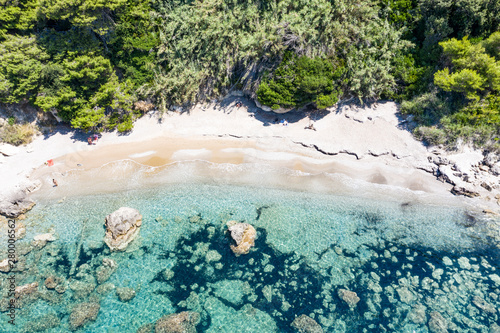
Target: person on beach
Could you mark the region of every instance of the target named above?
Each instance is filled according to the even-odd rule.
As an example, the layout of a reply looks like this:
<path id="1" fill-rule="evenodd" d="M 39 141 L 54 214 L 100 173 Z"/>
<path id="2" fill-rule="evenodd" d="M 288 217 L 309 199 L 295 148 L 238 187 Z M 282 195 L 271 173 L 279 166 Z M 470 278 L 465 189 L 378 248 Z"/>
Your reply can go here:
<path id="1" fill-rule="evenodd" d="M 54 179 L 53 180 L 53 187 L 57 187 L 58 186 L 58 182 Z"/>
<path id="2" fill-rule="evenodd" d="M 96 134 L 95 133 L 93 137 L 94 141 L 93 140 L 95 146 L 96 142 L 97 144 L 98 139 L 98 135 Z"/>
<path id="3" fill-rule="evenodd" d="M 87 142 L 88 140 L 88 145 L 92 145 L 92 138 L 90 137 L 88 137 Z"/>

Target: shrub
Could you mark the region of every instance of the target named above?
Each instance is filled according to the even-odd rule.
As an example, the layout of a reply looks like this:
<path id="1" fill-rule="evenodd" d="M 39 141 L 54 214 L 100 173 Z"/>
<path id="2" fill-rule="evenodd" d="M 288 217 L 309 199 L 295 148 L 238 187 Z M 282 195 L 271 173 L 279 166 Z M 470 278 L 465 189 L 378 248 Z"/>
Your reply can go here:
<path id="1" fill-rule="evenodd" d="M 17 146 L 30 143 L 33 139 L 34 135 L 37 133 L 37 129 L 34 125 L 30 124 L 12 124 L 14 125 L 9 124 L 4 126 L 0 129 L 0 141 Z"/>
<path id="2" fill-rule="evenodd" d="M 274 109 L 281 107 L 285 108 L 298 107 L 311 103 L 315 103 L 318 108 L 325 108 L 334 105 L 338 100 L 340 93 L 337 82 L 340 78 L 343 72 L 343 66 L 339 66 L 335 69 L 331 60 L 317 57 L 315 58 L 309 58 L 305 56 L 298 57 L 290 52 L 286 52 L 284 57 L 278 68 L 261 83 L 257 91 L 257 96 L 260 103 L 270 106 Z"/>
<path id="3" fill-rule="evenodd" d="M 445 132 L 441 129 L 435 127 L 431 127 L 421 126 L 422 127 L 417 127 L 414 132 L 415 137 L 426 142 L 431 145 L 437 145 L 446 143 L 446 136 Z"/>

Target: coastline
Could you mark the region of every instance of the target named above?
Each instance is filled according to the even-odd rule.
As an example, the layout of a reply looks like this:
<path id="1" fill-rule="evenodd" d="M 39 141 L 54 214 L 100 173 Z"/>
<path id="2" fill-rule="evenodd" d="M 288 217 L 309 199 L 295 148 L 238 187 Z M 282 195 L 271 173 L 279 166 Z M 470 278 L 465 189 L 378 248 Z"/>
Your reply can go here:
<path id="1" fill-rule="evenodd" d="M 84 187 L 91 191 L 91 185 L 83 186 L 66 182 L 71 179 L 86 183 L 94 181 L 105 182 L 105 178 L 119 177 L 119 170 L 102 167 L 119 161 L 132 162 L 139 167 L 162 169 L 180 162 L 204 161 L 217 165 L 244 165 L 251 170 L 251 165 L 265 165 L 307 175 L 344 177 L 346 186 L 355 182 L 372 186 L 379 187 L 381 193 L 398 188 L 414 192 L 416 197 L 424 194 L 441 197 L 443 201 L 458 202 L 482 210 L 500 211 L 499 207 L 493 199 L 457 197 L 449 192 L 454 185 L 435 179 L 436 165 L 432 159 L 433 153 L 412 137 L 398 117 L 397 106 L 394 102 L 379 103 L 361 108 L 350 105 L 341 105 L 328 113 L 315 113 L 309 118 L 299 113 L 284 114 L 278 115 L 261 111 L 248 101 L 239 108 L 235 105 L 238 98 L 230 97 L 217 104 L 199 105 L 188 111 L 169 112 L 159 118 L 159 114 L 151 112 L 136 121 L 134 130 L 127 135 L 104 133 L 96 145 L 88 145 L 85 136 L 72 133 L 62 133 L 36 138 L 33 143 L 19 150 L 16 155 L 3 158 L 0 171 L 5 180 L 1 195 L 41 180 L 41 187 L 39 197 L 51 192 L 51 197 L 63 197 L 71 193 L 78 195 L 80 188 Z M 49 159 L 54 159 L 54 166 L 49 167 L 42 164 Z M 51 179 L 57 179 L 60 188 L 52 188 Z M 288 127 L 278 123 L 281 119 L 288 120 Z M 276 183 L 286 187 L 287 180 Z M 306 129 L 312 123 L 316 130 Z M 296 189 L 304 187 L 300 180 Z M 101 180 L 94 179 L 100 175 Z"/>

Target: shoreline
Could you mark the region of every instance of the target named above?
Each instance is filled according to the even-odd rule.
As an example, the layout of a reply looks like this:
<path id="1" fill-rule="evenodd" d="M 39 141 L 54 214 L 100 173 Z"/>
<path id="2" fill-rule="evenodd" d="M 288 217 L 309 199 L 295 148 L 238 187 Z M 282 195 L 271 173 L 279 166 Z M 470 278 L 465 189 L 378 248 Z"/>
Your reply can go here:
<path id="1" fill-rule="evenodd" d="M 39 137 L 14 156 L 4 157 L 0 168 L 0 172 L 6 180 L 3 192 L 26 186 L 38 180 L 42 181 L 40 193 L 51 192 L 51 178 L 57 179 L 61 186 L 81 187 L 77 184 L 67 184 L 63 175 L 76 172 L 87 173 L 114 162 L 129 160 L 146 167 L 166 168 L 174 162 L 206 161 L 215 165 L 228 164 L 236 165 L 261 164 L 316 176 L 334 174 L 358 182 L 386 186 L 381 192 L 394 188 L 408 189 L 416 194 L 431 194 L 481 210 L 500 211 L 500 207 L 492 200 L 458 197 L 450 193 L 453 185 L 437 180 L 435 174 L 436 164 L 430 157 L 434 155 L 402 127 L 396 104 L 391 102 L 380 103 L 359 109 L 351 105 L 340 105 L 336 111 L 314 115 L 312 120 L 299 113 L 278 115 L 260 111 L 250 102 L 246 102 L 239 108 L 235 106 L 236 101 L 242 99 L 230 97 L 220 104 L 198 105 L 188 112 L 167 113 L 160 118 L 153 111 L 136 121 L 134 129 L 130 134 L 104 133 L 96 145 L 88 145 L 84 136 L 79 137 L 73 133 L 57 133 L 48 137 Z M 52 157 L 55 164 L 52 168 L 42 164 Z M 275 119 L 287 119 L 288 127 L 278 124 Z M 312 122 L 317 130 L 304 129 Z M 117 172 L 108 170 L 108 174 L 103 174 L 103 179 Z M 81 180 L 88 183 L 92 180 L 83 175 Z"/>

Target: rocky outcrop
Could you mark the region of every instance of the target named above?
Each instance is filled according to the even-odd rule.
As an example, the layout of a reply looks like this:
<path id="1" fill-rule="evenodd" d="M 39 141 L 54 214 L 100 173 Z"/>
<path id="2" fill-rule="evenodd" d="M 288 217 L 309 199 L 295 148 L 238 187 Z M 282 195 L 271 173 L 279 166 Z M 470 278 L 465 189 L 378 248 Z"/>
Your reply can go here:
<path id="1" fill-rule="evenodd" d="M 106 232 L 104 240 L 112 251 L 124 251 L 130 243 L 138 236 L 142 222 L 142 215 L 140 215 L 139 211 L 135 209 L 126 207 L 121 207 L 121 208 L 107 216 L 105 220 Z"/>
<path id="2" fill-rule="evenodd" d="M 500 158 L 496 155 L 491 153 L 483 155 L 482 152 L 464 148 L 462 153 L 448 153 L 440 149 L 433 148 L 430 155 L 427 159 L 436 166 L 434 173 L 437 177 L 443 181 L 453 185 L 451 192 L 456 195 L 461 195 L 471 197 L 475 197 L 482 196 L 488 200 L 500 194 Z M 500 206 L 500 199 L 498 203 Z"/>
<path id="3" fill-rule="evenodd" d="M 15 218 L 24 213 L 30 210 L 35 205 L 34 201 L 27 197 L 27 194 L 23 191 L 19 190 L 10 194 L 5 197 L 0 199 L 0 214 L 11 218 Z"/>
<path id="4" fill-rule="evenodd" d="M 480 195 L 478 191 L 472 186 L 469 184 L 463 184 L 463 183 L 460 185 L 456 185 L 452 188 L 451 192 L 456 195 L 461 195 L 473 198 L 473 197 L 477 197 Z"/>
<path id="5" fill-rule="evenodd" d="M 319 324 L 313 319 L 308 316 L 303 314 L 304 315 L 298 316 L 300 317 L 295 318 L 291 325 L 294 329 L 301 333 L 323 333 L 323 330 Z"/>
<path id="6" fill-rule="evenodd" d="M 155 327 L 155 333 L 196 333 L 196 326 L 200 321 L 200 314 L 196 312 L 185 311 L 180 313 L 168 315 L 161 318 L 156 322 Z"/>
<path id="7" fill-rule="evenodd" d="M 84 325 L 88 322 L 96 320 L 100 307 L 99 303 L 88 303 L 84 302 L 86 303 L 81 303 L 76 305 L 73 309 L 70 315 L 69 321 L 71 330 L 75 330 Z"/>
<path id="8" fill-rule="evenodd" d="M 355 307 L 360 300 L 360 299 L 355 292 L 344 289 L 339 289 L 338 291 L 338 295 L 343 301 L 347 303 L 347 304 L 351 309 Z"/>
<path id="9" fill-rule="evenodd" d="M 430 313 L 430 317 L 431 317 L 428 324 L 429 326 L 429 330 L 433 333 L 444 333 L 448 332 L 448 324 L 447 322 L 442 315 L 438 312 L 435 311 Z"/>
<path id="10" fill-rule="evenodd" d="M 227 223 L 228 227 L 231 234 L 232 239 L 236 242 L 236 246 L 231 244 L 231 249 L 235 254 L 237 256 L 244 254 L 248 254 L 249 250 L 255 245 L 256 231 L 254 227 L 247 223 L 239 223 L 235 221 L 231 221 Z"/>

